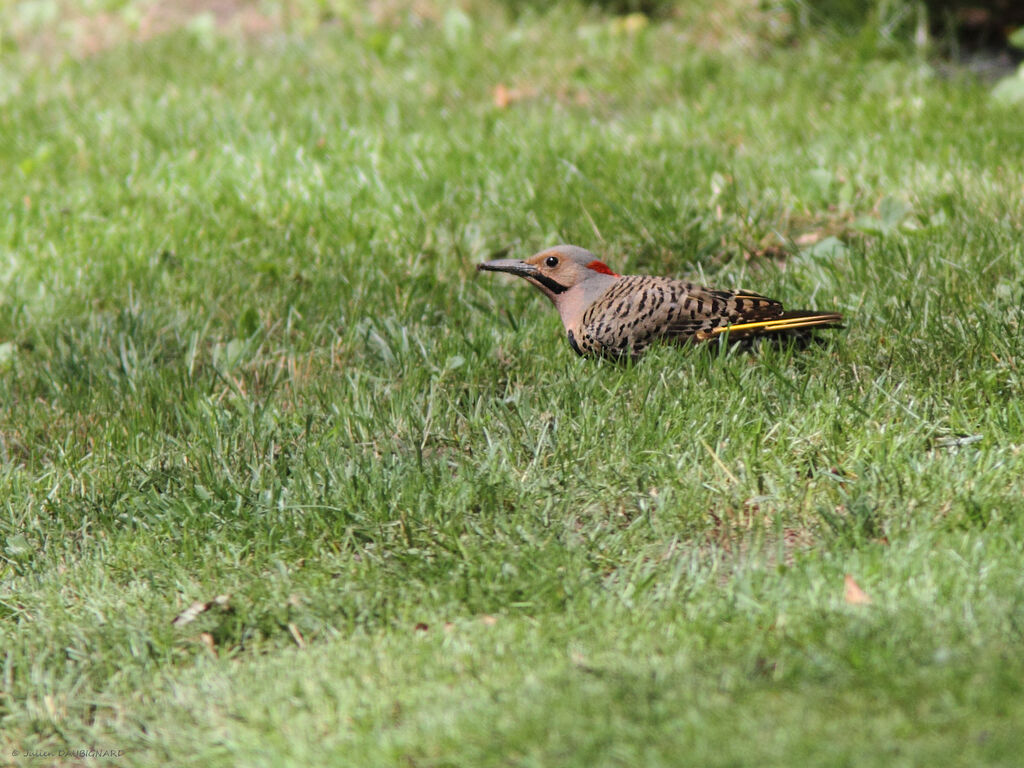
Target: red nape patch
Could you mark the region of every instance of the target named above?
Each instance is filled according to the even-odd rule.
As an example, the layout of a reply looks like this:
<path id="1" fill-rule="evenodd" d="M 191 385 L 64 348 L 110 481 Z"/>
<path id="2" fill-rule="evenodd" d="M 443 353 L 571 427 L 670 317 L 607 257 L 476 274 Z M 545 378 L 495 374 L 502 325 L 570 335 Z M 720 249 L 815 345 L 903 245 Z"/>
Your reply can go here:
<path id="1" fill-rule="evenodd" d="M 615 277 L 619 277 L 619 275 L 611 270 L 607 265 L 600 261 L 594 260 L 586 265 L 587 268 L 595 271 Z"/>

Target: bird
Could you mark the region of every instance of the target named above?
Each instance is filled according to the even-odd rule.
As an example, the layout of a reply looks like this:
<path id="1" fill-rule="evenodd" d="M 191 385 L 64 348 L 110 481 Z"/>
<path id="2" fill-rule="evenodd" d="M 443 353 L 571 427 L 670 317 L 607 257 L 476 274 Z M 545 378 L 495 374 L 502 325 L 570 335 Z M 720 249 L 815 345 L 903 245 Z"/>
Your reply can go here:
<path id="1" fill-rule="evenodd" d="M 477 270 L 508 273 L 523 278 L 550 299 L 559 312 L 570 346 L 579 356 L 639 359 L 653 341 L 664 340 L 683 343 L 707 341 L 727 332 L 730 340 L 766 335 L 791 334 L 815 327 L 840 327 L 843 319 L 840 313 L 784 309 L 781 302 L 753 292 L 716 290 L 687 281 L 668 277 L 618 274 L 587 249 L 573 245 L 558 245 L 539 252 L 524 260 L 507 258 L 491 260 L 477 265 Z"/>

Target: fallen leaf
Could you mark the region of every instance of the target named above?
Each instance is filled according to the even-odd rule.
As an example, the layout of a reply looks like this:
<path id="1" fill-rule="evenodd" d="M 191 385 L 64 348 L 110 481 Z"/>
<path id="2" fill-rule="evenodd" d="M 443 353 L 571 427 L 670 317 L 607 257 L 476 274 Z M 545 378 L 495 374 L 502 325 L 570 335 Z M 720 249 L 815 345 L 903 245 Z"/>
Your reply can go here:
<path id="1" fill-rule="evenodd" d="M 509 88 L 502 83 L 500 83 L 494 87 L 492 94 L 492 102 L 496 109 L 504 109 L 510 106 L 514 103 L 531 97 L 536 94 L 536 88 L 528 85 L 526 86 Z"/>
<path id="2" fill-rule="evenodd" d="M 209 603 L 201 601 L 195 601 L 184 611 L 178 614 L 172 621 L 172 625 L 177 626 L 182 626 L 192 622 L 201 614 L 208 609 Z"/>
<path id="3" fill-rule="evenodd" d="M 200 639 L 203 644 L 214 657 L 218 656 L 214 639 L 211 633 L 204 632 L 200 634 Z"/>
<path id="4" fill-rule="evenodd" d="M 171 622 L 173 626 L 183 626 L 190 623 L 195 620 L 198 616 L 214 607 L 219 607 L 225 609 L 229 608 L 229 595 L 217 595 L 214 599 L 206 602 L 200 601 L 195 601 L 186 609 L 177 615 Z"/>
<path id="5" fill-rule="evenodd" d="M 493 94 L 493 102 L 495 107 L 499 109 L 503 109 L 507 108 L 511 100 L 510 93 L 508 89 L 504 85 L 499 83 L 494 89 Z"/>
<path id="6" fill-rule="evenodd" d="M 852 605 L 864 605 L 873 603 L 871 598 L 863 591 L 850 574 L 846 574 L 844 578 L 845 584 L 845 602 Z"/>
<path id="7" fill-rule="evenodd" d="M 493 616 L 489 615 L 485 615 L 481 617 L 481 622 L 487 626 L 494 626 L 497 622 L 497 618 Z"/>
<path id="8" fill-rule="evenodd" d="M 304 649 L 306 646 L 304 639 L 296 624 L 290 621 L 287 626 L 292 638 L 300 649 Z"/>

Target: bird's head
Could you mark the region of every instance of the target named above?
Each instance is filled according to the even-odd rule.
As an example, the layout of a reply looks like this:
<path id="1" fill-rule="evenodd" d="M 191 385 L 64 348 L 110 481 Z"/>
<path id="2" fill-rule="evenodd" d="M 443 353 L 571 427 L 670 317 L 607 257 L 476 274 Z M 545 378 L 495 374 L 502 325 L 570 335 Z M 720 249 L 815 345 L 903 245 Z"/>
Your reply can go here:
<path id="1" fill-rule="evenodd" d="M 580 247 L 569 245 L 559 245 L 544 250 L 524 260 L 514 259 L 498 259 L 478 264 L 478 270 L 504 272 L 522 277 L 537 287 L 560 308 L 567 292 L 580 285 L 583 293 L 595 293 L 595 297 L 608 288 L 608 282 L 620 277 L 592 253 Z"/>

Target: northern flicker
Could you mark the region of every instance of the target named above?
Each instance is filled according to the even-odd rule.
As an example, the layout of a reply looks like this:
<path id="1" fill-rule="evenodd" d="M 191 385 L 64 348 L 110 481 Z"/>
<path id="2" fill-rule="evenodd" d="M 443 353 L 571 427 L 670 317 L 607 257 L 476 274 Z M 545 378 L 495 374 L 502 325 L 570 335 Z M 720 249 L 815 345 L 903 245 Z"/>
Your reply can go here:
<path id="1" fill-rule="evenodd" d="M 500 259 L 478 264 L 478 270 L 504 272 L 522 277 L 542 291 L 558 309 L 571 346 L 580 356 L 639 357 L 653 340 L 662 339 L 683 342 L 706 341 L 728 330 L 730 340 L 768 334 L 783 334 L 814 327 L 834 327 L 842 321 L 841 314 L 810 311 L 785 311 L 780 302 L 752 292 L 712 290 L 690 282 L 664 277 L 617 274 L 588 250 L 573 245 L 559 245 L 540 252 L 525 260 Z"/>

